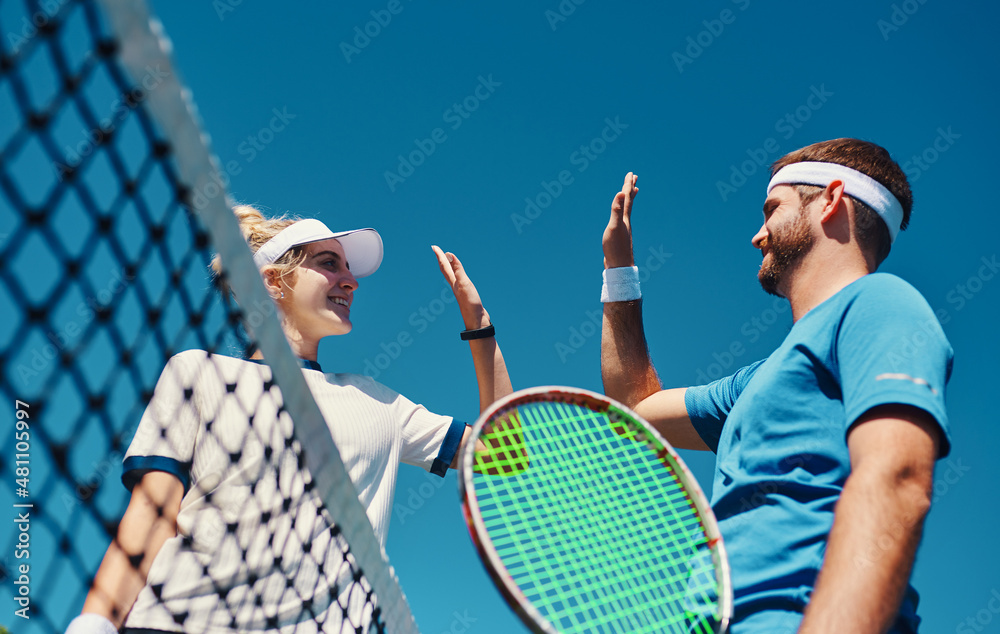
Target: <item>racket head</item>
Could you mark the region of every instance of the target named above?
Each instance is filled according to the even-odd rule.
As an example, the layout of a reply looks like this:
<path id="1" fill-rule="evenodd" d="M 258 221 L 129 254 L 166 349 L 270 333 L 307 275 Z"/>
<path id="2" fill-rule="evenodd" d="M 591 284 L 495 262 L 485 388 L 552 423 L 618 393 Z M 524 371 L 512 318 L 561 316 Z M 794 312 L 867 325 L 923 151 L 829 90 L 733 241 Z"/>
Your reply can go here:
<path id="1" fill-rule="evenodd" d="M 487 571 L 512 609 L 532 631 L 545 633 L 639 631 L 692 633 L 726 632 L 732 613 L 730 574 L 723 541 L 708 501 L 691 472 L 657 431 L 627 407 L 595 392 L 559 386 L 544 386 L 515 392 L 484 411 L 473 427 L 459 461 L 459 490 L 470 534 Z"/>

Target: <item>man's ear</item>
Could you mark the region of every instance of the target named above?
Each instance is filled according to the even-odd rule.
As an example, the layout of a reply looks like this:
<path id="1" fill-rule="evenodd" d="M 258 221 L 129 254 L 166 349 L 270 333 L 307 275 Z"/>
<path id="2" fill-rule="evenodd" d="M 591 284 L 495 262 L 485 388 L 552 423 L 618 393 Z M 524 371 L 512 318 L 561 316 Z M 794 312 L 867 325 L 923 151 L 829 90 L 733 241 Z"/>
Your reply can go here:
<path id="1" fill-rule="evenodd" d="M 820 218 L 820 223 L 825 224 L 836 217 L 838 210 L 842 209 L 846 214 L 849 200 L 844 194 L 844 183 L 840 180 L 834 180 L 825 188 L 820 197 L 823 202 L 823 207 Z"/>

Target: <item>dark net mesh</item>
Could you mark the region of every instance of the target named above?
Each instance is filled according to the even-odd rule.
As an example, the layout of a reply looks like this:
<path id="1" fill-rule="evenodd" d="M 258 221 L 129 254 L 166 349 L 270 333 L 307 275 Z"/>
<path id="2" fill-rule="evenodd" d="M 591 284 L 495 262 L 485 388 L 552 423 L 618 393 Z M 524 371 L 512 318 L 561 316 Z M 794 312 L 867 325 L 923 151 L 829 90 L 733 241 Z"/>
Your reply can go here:
<path id="1" fill-rule="evenodd" d="M 120 50 L 99 4 L 85 0 L 18 1 L 0 0 L 0 260 L 0 391 L 3 397 L 0 505 L 11 517 L 0 517 L 0 604 L 6 606 L 0 624 L 16 632 L 60 632 L 80 611 L 88 594 L 127 613 L 129 626 L 200 632 L 207 629 L 358 632 L 392 630 L 339 527 L 340 518 L 320 503 L 271 368 L 240 359 L 248 345 L 241 323 L 268 316 L 248 313 L 218 291 L 209 266 L 219 235 L 210 235 L 185 203 L 191 193 L 179 179 L 171 130 L 161 129 L 147 110 L 148 99 L 169 79 L 169 70 L 151 64 L 142 78 L 127 74 L 119 62 Z M 131 497 L 121 481 L 125 459 L 125 483 L 142 492 L 145 505 L 122 518 Z M 133 605 L 116 584 L 139 575 L 141 589 Z M 107 550 L 114 574 L 94 580 Z M 162 543 L 155 559 L 144 554 Z"/>

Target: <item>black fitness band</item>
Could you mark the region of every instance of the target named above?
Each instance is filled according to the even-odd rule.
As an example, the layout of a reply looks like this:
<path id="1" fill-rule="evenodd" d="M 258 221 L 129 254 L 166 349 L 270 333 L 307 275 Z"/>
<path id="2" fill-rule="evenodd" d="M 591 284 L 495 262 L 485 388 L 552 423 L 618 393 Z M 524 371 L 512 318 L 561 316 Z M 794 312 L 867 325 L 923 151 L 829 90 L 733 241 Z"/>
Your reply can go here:
<path id="1" fill-rule="evenodd" d="M 491 337 L 495 336 L 495 331 L 494 327 L 491 323 L 489 326 L 481 328 L 462 331 L 460 334 L 462 340 L 471 340 Z"/>

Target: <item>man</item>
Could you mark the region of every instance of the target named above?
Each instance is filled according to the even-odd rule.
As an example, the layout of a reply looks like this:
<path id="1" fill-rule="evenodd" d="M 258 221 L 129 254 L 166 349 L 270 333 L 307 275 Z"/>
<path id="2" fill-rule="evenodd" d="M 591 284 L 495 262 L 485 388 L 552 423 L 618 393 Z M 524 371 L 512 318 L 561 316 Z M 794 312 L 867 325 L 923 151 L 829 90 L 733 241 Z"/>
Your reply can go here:
<path id="1" fill-rule="evenodd" d="M 643 331 L 637 270 L 633 261 L 630 218 L 637 177 L 630 173 L 615 199 L 603 242 L 605 269 L 602 369 L 605 392 L 633 408 L 677 447 L 717 452 L 712 502 L 730 557 L 735 600 L 733 634 L 912 632 L 918 627 L 917 594 L 908 583 L 925 516 L 930 507 L 934 462 L 950 451 L 944 393 L 951 371 L 952 351 L 930 307 L 915 289 L 895 276 L 875 272 L 910 217 L 912 198 L 904 173 L 881 146 L 853 139 L 839 139 L 811 145 L 782 157 L 772 167 L 762 226 L 751 241 L 763 256 L 758 278 L 765 291 L 788 299 L 795 324 L 781 345 L 767 358 L 707 386 L 663 390 L 649 357 Z"/>

